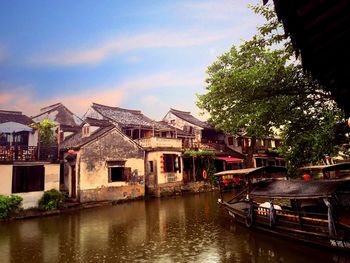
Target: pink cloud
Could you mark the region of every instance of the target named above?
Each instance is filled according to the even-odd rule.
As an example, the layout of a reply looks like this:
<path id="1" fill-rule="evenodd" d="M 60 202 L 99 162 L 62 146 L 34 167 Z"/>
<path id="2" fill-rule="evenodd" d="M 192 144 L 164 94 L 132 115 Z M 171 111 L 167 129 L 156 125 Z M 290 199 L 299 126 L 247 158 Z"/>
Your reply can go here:
<path id="1" fill-rule="evenodd" d="M 0 99 L 1 109 L 8 110 L 14 110 L 21 111 L 28 116 L 32 116 L 39 113 L 40 108 L 56 103 L 61 102 L 77 115 L 82 116 L 93 102 L 104 104 L 112 106 L 125 105 L 129 101 L 134 100 L 133 94 L 138 93 L 144 94 L 139 102 L 141 111 L 143 107 L 147 108 L 153 101 L 153 106 L 156 102 L 160 102 L 165 109 L 167 107 L 166 103 L 161 98 L 157 96 L 157 89 L 165 89 L 184 88 L 189 89 L 189 87 L 200 86 L 203 84 L 203 79 L 199 76 L 191 75 L 190 73 L 176 72 L 159 72 L 155 74 L 144 76 L 136 76 L 131 79 L 127 79 L 117 84 L 91 87 L 86 87 L 86 90 L 77 89 L 76 93 L 63 94 L 50 98 L 41 98 L 35 95 L 31 86 L 15 87 L 4 83 L 0 83 L 0 90 L 5 90 L 0 93 Z"/>
<path id="2" fill-rule="evenodd" d="M 103 104 L 112 105 L 117 105 L 121 103 L 124 97 L 122 90 L 112 90 L 114 89 L 106 90 L 101 90 L 97 88 L 95 91 L 88 90 L 84 93 L 82 92 L 78 94 L 63 95 L 48 99 L 42 98 L 40 99 L 32 94 L 34 93 L 27 89 L 21 89 L 21 92 L 18 92 L 19 89 L 15 90 L 6 89 L 8 90 L 1 92 L 0 97 L 1 109 L 5 110 L 9 110 L 22 111 L 25 115 L 32 116 L 39 113 L 40 108 L 59 102 L 61 102 L 66 106 L 73 112 L 79 116 L 82 116 L 91 104 L 93 102 L 98 102 Z"/>

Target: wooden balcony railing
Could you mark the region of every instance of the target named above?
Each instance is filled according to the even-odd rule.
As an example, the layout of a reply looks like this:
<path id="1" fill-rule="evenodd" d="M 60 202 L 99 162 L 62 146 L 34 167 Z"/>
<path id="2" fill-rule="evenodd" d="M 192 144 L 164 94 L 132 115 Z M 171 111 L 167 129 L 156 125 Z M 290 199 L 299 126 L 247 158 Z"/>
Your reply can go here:
<path id="1" fill-rule="evenodd" d="M 40 153 L 38 156 L 38 147 L 36 146 L 24 146 L 18 145 L 16 146 L 0 146 L 0 162 L 24 161 L 55 161 L 58 159 L 58 155 L 57 146 L 41 147 L 40 148 Z"/>
<path id="2" fill-rule="evenodd" d="M 143 138 L 135 140 L 137 142 L 143 147 L 146 148 L 180 148 L 180 150 L 182 146 L 182 142 L 181 139 L 171 138 L 155 137 L 151 137 L 149 138 Z"/>

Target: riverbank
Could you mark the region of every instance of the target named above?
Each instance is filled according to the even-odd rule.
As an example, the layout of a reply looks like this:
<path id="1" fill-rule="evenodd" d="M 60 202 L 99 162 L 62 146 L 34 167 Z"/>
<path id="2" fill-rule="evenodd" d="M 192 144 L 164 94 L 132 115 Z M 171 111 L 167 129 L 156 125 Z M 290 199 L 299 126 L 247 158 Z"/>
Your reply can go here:
<path id="1" fill-rule="evenodd" d="M 140 200 L 145 200 L 157 198 L 165 199 L 166 198 L 170 198 L 174 196 L 178 196 L 192 194 L 204 193 L 208 192 L 217 191 L 218 188 L 206 182 L 192 182 L 184 185 L 179 189 L 166 189 L 162 190 L 160 197 L 154 197 L 146 196 L 135 198 L 129 198 L 114 200 L 95 201 L 91 202 L 86 202 L 82 203 L 67 199 L 61 208 L 49 211 L 40 210 L 39 208 L 22 209 L 8 218 L 0 219 L 0 222 L 7 222 L 16 220 L 50 216 L 73 212 L 78 210 L 94 208 L 106 206 L 112 206 L 127 202 L 130 202 Z"/>

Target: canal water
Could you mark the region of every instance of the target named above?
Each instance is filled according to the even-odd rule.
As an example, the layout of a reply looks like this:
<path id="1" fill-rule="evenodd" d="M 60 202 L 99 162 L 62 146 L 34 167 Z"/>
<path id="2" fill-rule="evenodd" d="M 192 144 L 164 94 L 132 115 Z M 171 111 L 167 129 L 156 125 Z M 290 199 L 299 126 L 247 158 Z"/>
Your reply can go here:
<path id="1" fill-rule="evenodd" d="M 0 223 L 0 262 L 144 262 L 299 262 L 335 262 L 339 263 L 350 262 L 350 257 L 322 249 L 310 247 L 264 234 L 235 224 L 231 219 L 216 203 L 218 196 L 217 192 L 182 196 L 166 199 L 157 199 L 145 201 L 138 201 L 93 209 L 82 210 L 51 217 L 21 220 L 7 223 Z"/>

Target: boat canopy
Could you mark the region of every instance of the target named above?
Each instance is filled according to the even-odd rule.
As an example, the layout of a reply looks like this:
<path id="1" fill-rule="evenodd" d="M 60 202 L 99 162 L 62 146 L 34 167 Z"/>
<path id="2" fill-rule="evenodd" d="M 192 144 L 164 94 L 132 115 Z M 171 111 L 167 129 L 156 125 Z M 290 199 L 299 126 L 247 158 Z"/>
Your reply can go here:
<path id="1" fill-rule="evenodd" d="M 305 171 L 316 170 L 320 170 L 324 172 L 330 171 L 343 170 L 350 170 L 350 162 L 343 162 L 345 163 L 340 163 L 329 165 L 319 165 L 307 166 L 299 168 L 300 170 Z"/>
<path id="2" fill-rule="evenodd" d="M 240 176 L 238 175 L 250 176 L 267 174 L 280 173 L 287 173 L 287 169 L 286 167 L 278 166 L 263 166 L 265 167 L 251 168 L 242 169 L 228 170 L 224 171 L 213 174 L 217 176 L 235 175 Z"/>
<path id="3" fill-rule="evenodd" d="M 338 191 L 342 192 L 350 190 L 350 180 L 312 180 L 308 181 L 296 180 L 272 180 L 268 181 L 262 181 L 254 185 L 254 187 L 250 193 L 251 197 L 279 198 L 298 199 L 323 198 L 327 198 L 330 197 Z"/>

